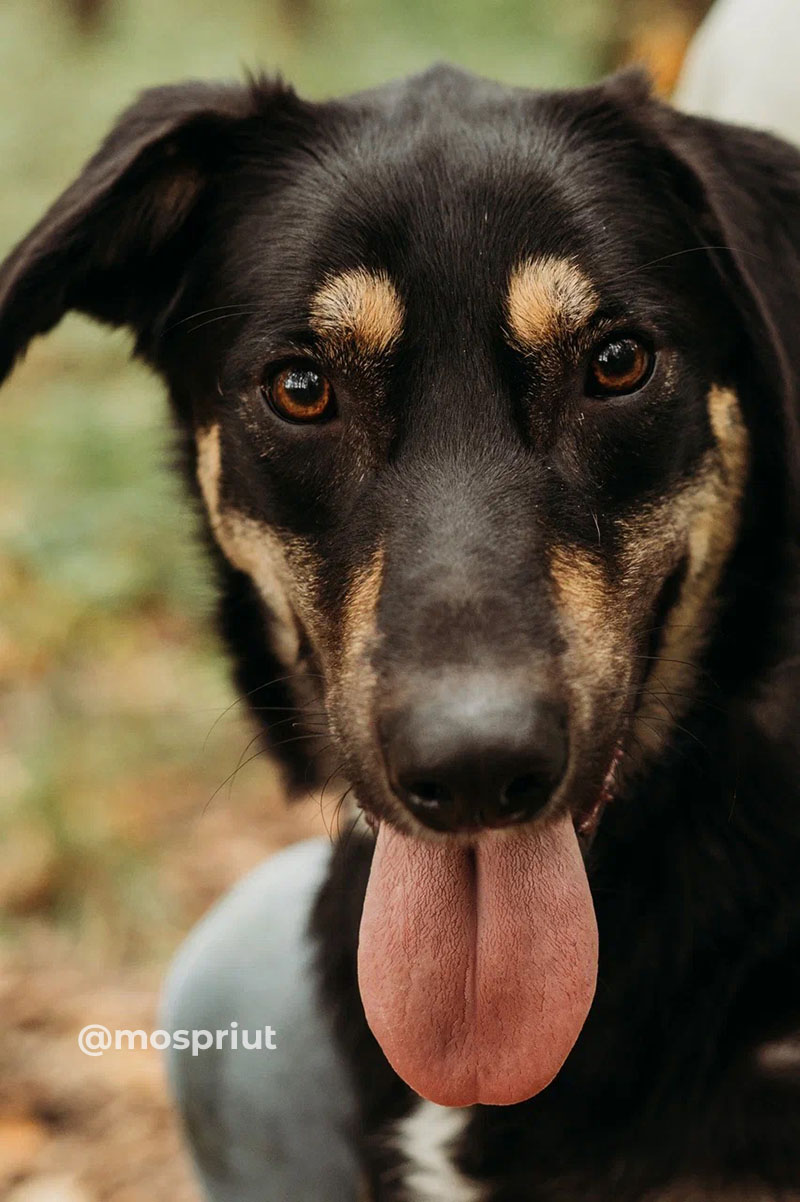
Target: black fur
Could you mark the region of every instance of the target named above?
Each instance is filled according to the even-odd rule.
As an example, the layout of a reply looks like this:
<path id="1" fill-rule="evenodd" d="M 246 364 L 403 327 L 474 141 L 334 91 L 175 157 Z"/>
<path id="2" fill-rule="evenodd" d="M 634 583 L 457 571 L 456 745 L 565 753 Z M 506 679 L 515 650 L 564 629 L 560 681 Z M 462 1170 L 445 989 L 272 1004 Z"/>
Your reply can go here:
<path id="1" fill-rule="evenodd" d="M 718 587 L 713 625 L 687 702 L 659 757 L 626 776 L 587 856 L 601 939 L 600 983 L 589 1021 L 562 1072 L 544 1094 L 511 1109 L 477 1108 L 456 1158 L 464 1172 L 487 1185 L 491 1202 L 656 1202 L 661 1197 L 776 1199 L 800 1195 L 800 1057 L 782 1070 L 761 1062 L 760 1048 L 800 1033 L 800 742 L 797 533 L 800 528 L 800 155 L 774 138 L 672 112 L 629 76 L 582 91 L 545 94 L 505 89 L 442 67 L 414 80 L 336 102 L 311 106 L 272 82 L 225 88 L 190 85 L 148 93 L 121 121 L 79 179 L 7 261 L 0 275 L 0 374 L 70 307 L 135 330 L 138 352 L 163 373 L 182 431 L 222 422 L 225 487 L 239 510 L 309 543 L 325 566 L 313 603 L 334 625 L 348 589 L 379 543 L 389 547 L 380 621 L 386 645 L 377 666 L 385 687 L 422 663 L 442 667 L 489 651 L 504 662 L 530 650 L 558 652 L 541 547 L 553 541 L 616 561 L 615 523 L 689 480 L 711 442 L 704 400 L 711 384 L 736 387 L 750 437 L 751 460 L 740 533 Z M 646 386 L 639 401 L 595 410 L 582 405 L 582 380 L 520 356 L 503 339 L 502 291 L 510 269 L 526 255 L 570 256 L 599 284 L 608 319 L 640 329 L 675 353 L 675 376 Z M 403 338 L 376 376 L 337 380 L 347 413 L 342 430 L 288 431 L 257 406 L 265 365 L 315 345 L 306 321 L 309 297 L 327 274 L 360 265 L 387 270 L 407 302 Z M 413 1095 L 390 1070 L 364 1022 L 355 974 L 358 920 L 371 857 L 368 841 L 344 838 L 315 915 L 322 978 L 363 1109 L 359 1148 L 376 1199 L 395 1199 L 390 1121 L 410 1109 Z M 238 684 L 262 706 L 287 706 L 298 693 L 274 647 L 273 622 L 250 579 L 221 558 L 222 628 L 238 665 Z M 388 804 L 368 758 L 340 713 L 331 715 L 348 777 L 366 808 L 386 816 Z M 643 655 L 658 655 L 660 631 L 686 580 L 681 561 L 661 581 L 636 638 Z M 300 661 L 314 679 L 326 671 L 320 640 L 303 630 Z M 599 734 L 577 783 L 591 797 L 604 756 Z M 470 579 L 466 600 L 434 586 L 465 561 Z M 281 751 L 296 784 L 312 769 L 296 742 Z M 457 619 L 470 610 L 469 638 Z"/>

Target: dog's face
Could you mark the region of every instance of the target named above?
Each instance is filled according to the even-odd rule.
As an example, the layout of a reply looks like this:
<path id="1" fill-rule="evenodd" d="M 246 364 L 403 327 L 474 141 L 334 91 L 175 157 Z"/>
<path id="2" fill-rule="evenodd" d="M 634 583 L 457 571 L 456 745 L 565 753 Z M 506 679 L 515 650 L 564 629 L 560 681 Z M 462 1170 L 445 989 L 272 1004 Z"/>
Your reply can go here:
<path id="1" fill-rule="evenodd" d="M 737 538 L 749 459 L 747 424 L 738 395 L 745 305 L 765 307 L 717 251 L 735 251 L 727 214 L 702 172 L 715 147 L 691 145 L 701 126 L 658 107 L 634 80 L 553 96 L 507 90 L 447 70 L 335 104 L 307 105 L 275 87 L 167 89 L 147 95 L 122 122 L 82 176 L 8 262 L 3 278 L 2 366 L 70 305 L 135 328 L 142 352 L 163 372 L 196 456 L 196 476 L 215 538 L 232 567 L 248 576 L 262 605 L 277 673 L 314 683 L 321 692 L 345 771 L 366 811 L 421 834 L 506 825 L 567 808 L 588 828 L 623 751 L 658 752 L 685 703 L 718 608 L 720 585 Z"/>
<path id="2" fill-rule="evenodd" d="M 249 574 L 278 620 L 277 640 L 287 673 L 303 650 L 321 676 L 328 715 L 362 806 L 411 830 L 458 830 L 530 819 L 545 807 L 569 806 L 579 822 L 590 816 L 620 747 L 660 744 L 682 704 L 736 534 L 747 469 L 747 440 L 731 368 L 736 326 L 713 268 L 693 253 L 697 237 L 644 146 L 617 130 L 594 129 L 580 106 L 449 86 L 427 83 L 427 115 L 415 117 L 413 89 L 388 110 L 382 100 L 357 101 L 321 121 L 310 153 L 293 161 L 284 187 L 243 203 L 233 192 L 229 225 L 204 258 L 203 277 L 173 313 L 173 371 L 181 378 L 185 353 L 196 357 L 195 415 L 199 481 L 218 541 L 231 562 Z"/>

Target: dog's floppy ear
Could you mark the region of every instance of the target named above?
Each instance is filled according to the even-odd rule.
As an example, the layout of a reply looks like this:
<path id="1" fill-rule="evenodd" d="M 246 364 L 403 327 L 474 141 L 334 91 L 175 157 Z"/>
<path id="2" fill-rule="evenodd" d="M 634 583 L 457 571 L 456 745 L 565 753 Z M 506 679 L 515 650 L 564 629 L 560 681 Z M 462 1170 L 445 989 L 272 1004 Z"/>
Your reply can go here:
<path id="1" fill-rule="evenodd" d="M 248 122 L 285 103 L 300 103 L 281 85 L 260 82 L 249 85 L 192 83 L 149 90 L 123 115 L 81 173 L 0 268 L 0 382 L 33 337 L 52 328 L 67 310 L 76 309 L 109 323 L 131 325 L 142 343 L 169 307 L 180 281 L 181 239 L 202 196 L 221 170 L 239 129 Z"/>
<path id="2" fill-rule="evenodd" d="M 697 215 L 698 241 L 707 246 L 717 263 L 749 339 L 749 350 L 771 395 L 780 400 L 782 449 L 786 460 L 791 519 L 800 518 L 800 154 L 794 147 L 768 134 L 680 113 L 664 105 L 651 105 L 655 127 L 677 160 L 684 179 L 678 190 Z"/>

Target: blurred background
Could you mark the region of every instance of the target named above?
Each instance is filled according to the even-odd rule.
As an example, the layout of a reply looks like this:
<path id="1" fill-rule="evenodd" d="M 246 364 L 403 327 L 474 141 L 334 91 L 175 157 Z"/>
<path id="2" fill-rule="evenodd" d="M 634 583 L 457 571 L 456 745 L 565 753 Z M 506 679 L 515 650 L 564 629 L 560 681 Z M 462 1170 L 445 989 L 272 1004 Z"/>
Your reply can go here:
<path id="1" fill-rule="evenodd" d="M 0 397 L 0 1173 L 0 1197 L 19 1202 L 190 1202 L 196 1197 L 166 1103 L 158 1054 L 136 1050 L 90 1060 L 77 1051 L 76 1032 L 88 1022 L 153 1029 L 159 976 L 185 931 L 219 893 L 265 855 L 297 837 L 328 830 L 338 798 L 316 796 L 290 813 L 283 808 L 278 778 L 263 757 L 250 758 L 253 732 L 228 683 L 225 659 L 212 631 L 210 584 L 195 541 L 195 517 L 169 472 L 170 443 L 161 388 L 145 369 L 128 361 L 128 340 L 71 317 L 53 335 L 35 344 Z M 0 4 L 0 257 L 4 256 L 78 170 L 118 111 L 144 86 L 183 78 L 238 76 L 246 66 L 278 70 L 311 98 L 365 87 L 446 59 L 512 83 L 540 86 L 584 83 L 630 60 L 647 63 L 661 92 L 669 94 L 691 34 L 708 7 L 707 0 L 396 0 L 89 0 L 3 0 Z"/>

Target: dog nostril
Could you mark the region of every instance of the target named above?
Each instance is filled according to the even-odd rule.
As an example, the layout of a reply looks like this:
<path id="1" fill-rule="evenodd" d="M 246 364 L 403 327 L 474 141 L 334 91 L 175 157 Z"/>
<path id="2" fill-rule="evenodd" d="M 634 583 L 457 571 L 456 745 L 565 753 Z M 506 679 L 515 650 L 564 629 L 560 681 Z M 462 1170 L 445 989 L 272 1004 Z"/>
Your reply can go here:
<path id="1" fill-rule="evenodd" d="M 508 822 L 533 817 L 546 803 L 552 793 L 552 782 L 546 782 L 540 774 L 526 773 L 515 778 L 501 790 L 499 798 L 499 817 Z"/>
<path id="2" fill-rule="evenodd" d="M 450 790 L 442 784 L 434 780 L 420 780 L 407 783 L 404 787 L 409 800 L 426 809 L 436 809 L 452 801 L 453 796 Z"/>

